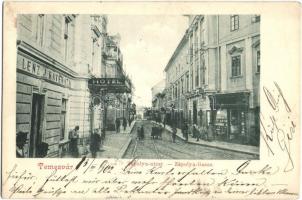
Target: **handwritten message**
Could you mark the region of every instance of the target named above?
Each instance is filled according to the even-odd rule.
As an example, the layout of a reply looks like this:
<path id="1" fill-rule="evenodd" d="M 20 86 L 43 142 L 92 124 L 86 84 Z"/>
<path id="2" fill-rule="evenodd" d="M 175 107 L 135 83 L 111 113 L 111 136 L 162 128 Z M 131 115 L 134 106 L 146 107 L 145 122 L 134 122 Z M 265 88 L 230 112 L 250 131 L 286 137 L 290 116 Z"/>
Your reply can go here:
<path id="1" fill-rule="evenodd" d="M 221 198 L 226 195 L 246 198 L 256 196 L 276 195 L 282 197 L 298 195 L 289 189 L 283 183 L 270 182 L 270 177 L 279 172 L 279 167 L 274 167 L 267 163 L 262 166 L 253 161 L 240 161 L 239 164 L 227 169 L 222 166 L 195 165 L 193 160 L 189 166 L 187 162 L 183 162 L 185 167 L 179 167 L 181 162 L 140 161 L 135 159 L 126 161 L 116 160 L 101 160 L 90 159 L 84 158 L 70 168 L 69 164 L 65 166 L 59 165 L 57 167 L 44 163 L 37 163 L 36 169 L 25 169 L 16 164 L 12 168 L 5 172 L 4 181 L 3 183 L 8 192 L 8 197 L 12 198 L 23 197 L 39 198 L 44 197 L 50 198 L 59 197 L 63 198 L 71 196 L 76 197 L 101 197 L 109 199 L 119 198 L 151 197 L 174 198 L 183 198 L 189 196 L 197 198 Z M 41 177 L 41 172 L 46 175 Z"/>
<path id="2" fill-rule="evenodd" d="M 275 82 L 273 88 L 263 87 L 263 91 L 265 95 L 265 99 L 264 104 L 265 108 L 269 108 L 265 112 L 261 112 L 260 119 L 260 123 L 262 130 L 261 135 L 265 143 L 265 147 L 267 147 L 269 156 L 274 156 L 277 158 L 281 158 L 285 157 L 286 159 L 282 164 L 282 168 L 284 172 L 292 171 L 295 167 L 292 156 L 292 142 L 295 136 L 296 128 L 296 123 L 293 117 L 292 109 L 288 102 L 286 97 L 278 84 Z"/>

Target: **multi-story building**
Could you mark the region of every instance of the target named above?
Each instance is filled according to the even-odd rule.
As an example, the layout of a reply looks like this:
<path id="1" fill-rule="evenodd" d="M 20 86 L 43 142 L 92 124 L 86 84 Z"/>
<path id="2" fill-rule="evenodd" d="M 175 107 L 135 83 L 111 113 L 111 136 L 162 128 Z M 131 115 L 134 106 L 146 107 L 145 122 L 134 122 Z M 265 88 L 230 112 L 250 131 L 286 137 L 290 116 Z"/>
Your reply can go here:
<path id="1" fill-rule="evenodd" d="M 188 57 L 188 53 L 189 45 L 187 36 L 185 33 L 165 68 L 166 76 L 166 87 L 165 91 L 166 111 L 168 123 L 173 121 L 178 128 L 182 127 L 184 121 L 189 118 L 190 112 L 186 109 L 188 108 L 186 96 L 187 91 L 188 93 L 191 85 L 190 78 L 191 74 L 189 72 Z"/>
<path id="2" fill-rule="evenodd" d="M 211 123 L 214 124 L 215 132 L 215 139 L 220 140 L 258 145 L 259 139 L 259 111 L 260 105 L 259 98 L 260 64 L 260 16 L 256 15 L 198 15 L 189 17 L 189 27 L 184 37 L 188 39 L 187 58 L 187 68 L 185 73 L 188 73 L 189 81 L 187 93 L 186 92 L 188 121 L 199 126 L 207 126 Z M 168 80 L 172 71 L 177 71 L 177 65 L 171 68 L 169 62 L 166 68 L 166 75 Z M 177 86 L 178 82 L 173 80 L 170 84 Z M 175 52 L 180 51 L 177 48 Z M 177 59 L 172 56 L 173 60 Z"/>
<path id="3" fill-rule="evenodd" d="M 165 79 L 162 80 L 156 84 L 151 88 L 152 98 L 152 108 L 155 110 L 159 110 L 164 107 L 164 94 L 163 92 L 165 88 Z"/>
<path id="4" fill-rule="evenodd" d="M 107 79 L 116 78 L 125 78 L 129 84 L 132 84 L 130 80 L 123 69 L 123 56 L 120 49 L 120 41 L 121 39 L 119 34 L 112 36 L 107 36 L 104 45 L 104 49 L 102 55 L 104 62 L 102 69 L 102 78 L 109 78 Z M 108 105 L 106 113 L 106 125 L 107 129 L 111 130 L 115 130 L 115 125 L 116 119 L 120 119 L 125 118 L 129 121 L 130 115 L 129 111 L 132 99 L 130 94 L 122 93 L 107 93 L 108 101 Z"/>
<path id="5" fill-rule="evenodd" d="M 17 85 L 16 108 L 16 132 L 23 131 L 28 133 L 28 141 L 24 149 L 25 157 L 37 157 L 37 146 L 42 142 L 48 143 L 49 147 L 47 157 L 59 157 L 69 144 L 68 132 L 77 125 L 80 127 L 80 134 L 81 142 L 85 142 L 92 130 L 102 127 L 102 109 L 100 105 L 91 104 L 93 95 L 88 86 L 88 80 L 92 77 L 102 77 L 104 60 L 102 54 L 107 36 L 107 17 L 102 15 L 48 15 L 38 14 L 36 15 L 18 15 L 17 20 Z"/>

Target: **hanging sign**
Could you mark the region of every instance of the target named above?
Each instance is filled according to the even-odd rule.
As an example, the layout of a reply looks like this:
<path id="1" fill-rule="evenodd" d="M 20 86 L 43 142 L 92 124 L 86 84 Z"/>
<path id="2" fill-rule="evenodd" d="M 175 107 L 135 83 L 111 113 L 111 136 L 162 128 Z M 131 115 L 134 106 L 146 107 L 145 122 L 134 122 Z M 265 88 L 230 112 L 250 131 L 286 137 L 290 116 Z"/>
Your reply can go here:
<path id="1" fill-rule="evenodd" d="M 90 88 L 99 89 L 104 89 L 109 93 L 118 93 L 131 92 L 131 88 L 129 83 L 125 79 L 119 78 L 93 78 L 88 81 L 88 83 Z"/>

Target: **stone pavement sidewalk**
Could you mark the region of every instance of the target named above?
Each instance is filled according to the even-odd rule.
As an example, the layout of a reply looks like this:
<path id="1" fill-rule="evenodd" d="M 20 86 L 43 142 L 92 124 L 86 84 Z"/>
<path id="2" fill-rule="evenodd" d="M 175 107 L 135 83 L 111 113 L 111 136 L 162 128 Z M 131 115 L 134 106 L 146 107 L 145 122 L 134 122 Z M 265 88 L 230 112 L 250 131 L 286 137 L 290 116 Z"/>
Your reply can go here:
<path id="1" fill-rule="evenodd" d="M 106 137 L 104 141 L 103 145 L 101 145 L 100 151 L 97 152 L 97 158 L 122 158 L 128 147 L 131 142 L 131 135 L 129 134 L 132 130 L 135 124 L 135 120 L 131 125 L 130 127 L 128 126 L 125 131 L 121 126 L 121 130 L 118 134 L 114 131 L 106 131 Z M 85 156 L 89 157 L 92 157 L 91 152 L 90 152 Z M 89 150 L 89 145 L 87 146 L 88 150 Z"/>
<path id="2" fill-rule="evenodd" d="M 188 142 L 188 143 L 193 144 L 201 145 L 214 148 L 231 151 L 236 152 L 249 154 L 259 156 L 259 147 L 247 145 L 244 145 L 232 143 L 220 141 L 208 141 L 202 140 L 196 141 L 196 139 L 191 136 L 193 135 L 189 135 Z M 183 140 L 185 140 L 185 138 L 183 137 L 181 129 L 178 129 L 177 127 L 177 137 Z M 170 126 L 166 125 L 166 129 L 171 132 L 172 132 L 172 128 Z"/>

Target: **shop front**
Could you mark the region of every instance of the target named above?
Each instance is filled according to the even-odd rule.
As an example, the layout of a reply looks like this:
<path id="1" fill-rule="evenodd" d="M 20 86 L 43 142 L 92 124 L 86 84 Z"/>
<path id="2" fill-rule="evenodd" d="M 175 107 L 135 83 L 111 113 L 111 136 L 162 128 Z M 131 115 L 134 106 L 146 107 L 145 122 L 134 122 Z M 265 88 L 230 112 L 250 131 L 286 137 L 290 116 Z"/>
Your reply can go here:
<path id="1" fill-rule="evenodd" d="M 210 96 L 211 107 L 211 111 L 210 120 L 214 124 L 215 140 L 225 141 L 233 143 L 244 144 L 249 144 L 249 129 L 248 125 L 249 119 L 249 92 L 242 92 L 240 93 L 216 94 Z"/>
<path id="2" fill-rule="evenodd" d="M 57 63 L 48 61 L 46 58 L 42 59 L 40 53 L 33 54 L 34 50 L 26 48 L 25 44 L 21 43 L 18 49 L 17 59 L 16 102 L 16 131 L 17 133 L 21 131 L 27 133 L 27 143 L 23 149 L 25 157 L 58 157 L 62 152 L 62 144 L 68 145 L 68 122 L 67 118 L 69 113 L 68 107 L 69 101 L 69 90 L 71 87 L 71 79 L 74 74 L 70 74 L 63 71 L 61 66 Z M 45 142 L 48 146 L 48 149 L 45 155 L 41 155 L 41 151 L 39 148 L 43 145 Z"/>

